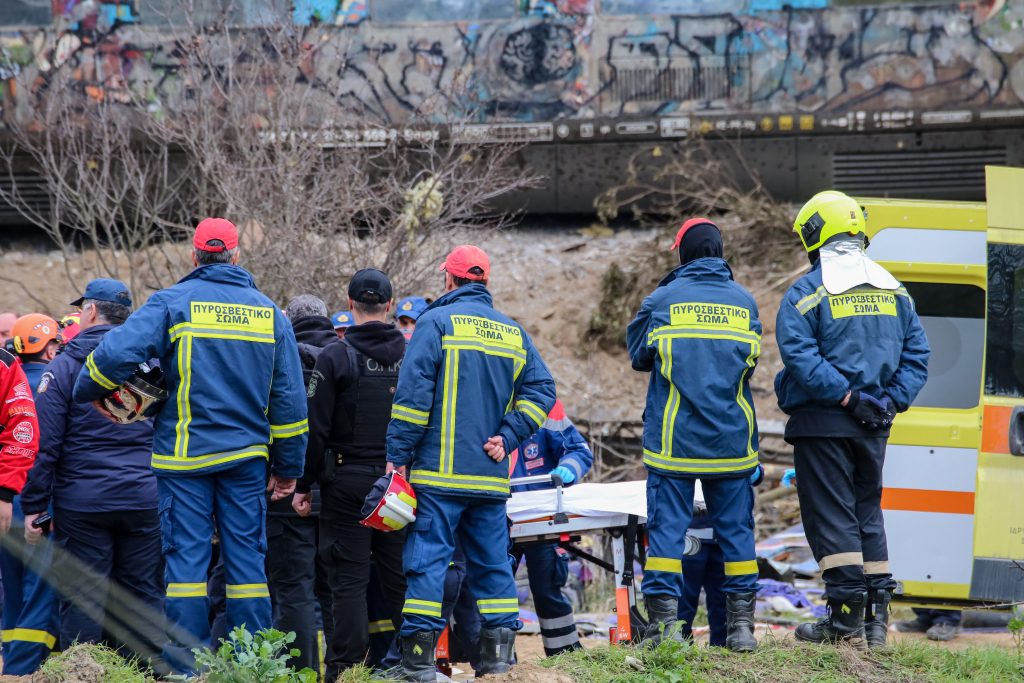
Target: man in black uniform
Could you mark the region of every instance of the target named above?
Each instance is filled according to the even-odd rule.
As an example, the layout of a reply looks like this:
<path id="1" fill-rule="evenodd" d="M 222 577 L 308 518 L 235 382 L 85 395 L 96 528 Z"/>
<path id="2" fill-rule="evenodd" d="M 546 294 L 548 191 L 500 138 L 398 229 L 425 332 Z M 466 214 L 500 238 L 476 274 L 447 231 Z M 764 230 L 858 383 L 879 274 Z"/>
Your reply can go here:
<path id="1" fill-rule="evenodd" d="M 330 634 L 330 593 L 326 583 L 326 568 L 317 558 L 319 493 L 315 486 L 311 496 L 311 516 L 301 517 L 292 509 L 292 497 L 268 502 L 267 525 L 267 562 L 268 582 L 272 600 L 275 627 L 284 632 L 296 632 L 296 639 L 293 645 L 302 654 L 290 662 L 296 669 L 309 668 L 315 671 L 319 669 L 319 645 L 315 602 L 319 601 L 325 624 L 325 633 Z M 292 325 L 299 351 L 305 385 L 308 387 L 316 360 L 323 347 L 339 342 L 324 302 L 315 296 L 305 294 L 296 297 L 287 304 L 285 313 Z"/>
<path id="2" fill-rule="evenodd" d="M 348 290 L 350 309 L 357 323 L 349 328 L 343 342 L 326 347 L 319 355 L 309 384 L 308 400 L 311 441 L 307 451 L 306 470 L 297 490 L 293 507 L 302 515 L 310 514 L 309 489 L 315 481 L 321 483 L 320 554 L 326 563 L 333 604 L 333 633 L 327 656 L 326 680 L 334 681 L 341 671 L 364 662 L 368 645 L 368 633 L 366 593 L 373 559 L 396 631 L 400 624 L 405 591 L 402 557 L 405 534 L 401 532 L 382 533 L 360 525 L 362 504 L 376 480 L 386 472 L 385 439 L 406 340 L 392 324 L 386 323 L 392 304 L 392 286 L 383 271 L 365 268 L 354 275 Z"/>

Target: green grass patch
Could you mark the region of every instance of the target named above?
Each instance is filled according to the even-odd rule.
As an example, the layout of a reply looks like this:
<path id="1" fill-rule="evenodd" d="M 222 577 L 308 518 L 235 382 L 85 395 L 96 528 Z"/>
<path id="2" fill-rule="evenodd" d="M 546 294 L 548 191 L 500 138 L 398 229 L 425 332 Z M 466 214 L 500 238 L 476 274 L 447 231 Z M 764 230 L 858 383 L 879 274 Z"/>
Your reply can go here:
<path id="1" fill-rule="evenodd" d="M 1024 680 L 1016 653 L 1011 650 L 994 647 L 984 647 L 955 650 L 925 643 L 902 641 L 884 650 L 863 654 L 846 647 L 816 646 L 795 643 L 791 640 L 777 640 L 769 636 L 762 639 L 758 650 L 751 654 L 735 654 L 719 648 L 692 647 L 668 642 L 655 649 L 604 646 L 565 654 L 543 661 L 542 665 L 559 671 L 582 683 L 697 683 L 790 683 L 797 680 L 818 683 L 889 683 L 978 681 L 1005 682 Z"/>
<path id="2" fill-rule="evenodd" d="M 337 683 L 369 683 L 373 682 L 380 683 L 383 679 L 375 676 L 373 669 L 360 665 L 343 671 L 337 681 Z"/>
<path id="3" fill-rule="evenodd" d="M 77 644 L 65 651 L 49 657 L 41 666 L 38 676 L 44 683 L 62 683 L 66 681 L 93 681 L 107 683 L 146 683 L 152 680 L 134 660 L 127 660 L 109 647 L 91 644 Z"/>

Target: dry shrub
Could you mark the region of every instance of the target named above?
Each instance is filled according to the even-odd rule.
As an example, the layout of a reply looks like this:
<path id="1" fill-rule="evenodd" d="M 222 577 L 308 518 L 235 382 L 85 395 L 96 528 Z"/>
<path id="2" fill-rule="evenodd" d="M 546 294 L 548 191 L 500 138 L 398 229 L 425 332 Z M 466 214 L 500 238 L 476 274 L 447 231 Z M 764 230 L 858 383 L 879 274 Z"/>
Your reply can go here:
<path id="1" fill-rule="evenodd" d="M 181 22 L 169 30 L 176 70 L 175 89 L 157 101 L 152 93 L 126 93 L 118 100 L 95 101 L 55 80 L 47 88 L 31 89 L 34 123 L 15 129 L 15 144 L 8 152 L 9 170 L 15 157 L 28 158 L 53 200 L 49 207 L 33 207 L 24 180 L 12 171 L 0 186 L 0 194 L 51 235 L 69 258 L 78 245 L 100 248 L 99 274 L 128 280 L 139 302 L 151 290 L 166 286 L 190 268 L 178 249 L 166 250 L 166 258 L 151 260 L 152 248 L 182 237 L 204 216 L 221 215 L 235 222 L 241 230 L 243 261 L 265 293 L 280 302 L 300 293 L 317 293 L 333 305 L 342 305 L 348 279 L 359 267 L 378 267 L 392 275 L 398 294 L 418 293 L 458 234 L 500 228 L 515 216 L 494 212 L 495 199 L 535 181 L 515 160 L 520 143 L 503 138 L 501 127 L 460 125 L 457 121 L 473 120 L 473 111 L 451 109 L 457 98 L 446 92 L 421 103 L 400 127 L 376 119 L 345 92 L 350 67 L 333 27 L 294 25 L 288 21 L 242 30 L 230 29 L 227 11 L 218 20 L 192 21 L 191 2 L 185 2 Z M 118 258 L 123 253 L 146 255 L 146 259 Z M 280 10 L 287 14 L 288 1 L 279 0 Z M 452 91 L 463 81 L 455 76 Z"/>
<path id="2" fill-rule="evenodd" d="M 678 265 L 676 253 L 666 248 L 680 223 L 690 217 L 705 216 L 715 220 L 722 231 L 726 257 L 738 279 L 752 285 L 766 284 L 777 288 L 799 264 L 793 259 L 800 249 L 791 233 L 792 207 L 774 201 L 736 148 L 723 158 L 720 150 L 713 152 L 706 141 L 698 139 L 680 143 L 670 161 L 647 150 L 635 153 L 629 161 L 624 181 L 595 198 L 595 206 L 602 220 L 611 221 L 627 210 L 640 225 L 658 227 L 660 235 L 638 257 L 611 264 L 602 282 L 602 300 L 583 335 L 583 349 L 602 348 L 608 350 L 622 349 L 625 342 L 625 330 L 646 295 L 652 291 L 667 272 Z M 776 281 L 780 272 L 784 279 Z"/>

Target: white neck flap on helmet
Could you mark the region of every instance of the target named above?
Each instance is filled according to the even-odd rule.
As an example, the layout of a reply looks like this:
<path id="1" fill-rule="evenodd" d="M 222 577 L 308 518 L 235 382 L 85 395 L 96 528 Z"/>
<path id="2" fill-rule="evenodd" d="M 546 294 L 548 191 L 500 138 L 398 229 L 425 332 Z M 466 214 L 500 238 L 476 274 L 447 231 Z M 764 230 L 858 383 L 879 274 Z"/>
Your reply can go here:
<path id="1" fill-rule="evenodd" d="M 821 263 L 823 284 L 827 292 L 832 295 L 841 294 L 863 284 L 869 284 L 879 289 L 894 290 L 900 287 L 899 281 L 881 266 L 876 263 L 865 253 L 862 237 L 838 240 L 827 243 L 820 248 L 819 255 Z"/>

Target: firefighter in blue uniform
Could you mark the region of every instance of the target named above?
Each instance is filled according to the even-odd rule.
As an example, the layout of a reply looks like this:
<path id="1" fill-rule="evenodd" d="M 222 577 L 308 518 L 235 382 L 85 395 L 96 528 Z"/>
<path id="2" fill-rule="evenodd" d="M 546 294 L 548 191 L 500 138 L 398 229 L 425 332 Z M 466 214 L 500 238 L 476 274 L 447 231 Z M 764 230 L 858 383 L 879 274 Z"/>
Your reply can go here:
<path id="1" fill-rule="evenodd" d="M 824 578 L 829 614 L 816 624 L 800 624 L 795 634 L 798 639 L 819 643 L 845 641 L 859 648 L 885 646 L 889 603 L 896 584 L 890 574 L 881 505 L 882 475 L 886 443 L 894 415 L 908 409 L 927 379 L 928 343 L 909 294 L 899 282 L 865 254 L 865 214 L 855 200 L 839 192 L 827 191 L 814 196 L 799 212 L 794 227 L 814 267 L 788 290 L 777 314 L 776 336 L 784 365 L 774 384 L 781 409 L 789 415 L 784 438 L 793 445 L 801 513 L 807 539 Z"/>
<path id="2" fill-rule="evenodd" d="M 272 626 L 271 606 L 265 571 L 267 489 L 275 500 L 290 496 L 303 469 L 308 428 L 302 369 L 292 328 L 280 310 L 256 288 L 251 275 L 238 265 L 238 235 L 234 225 L 223 218 L 207 218 L 198 225 L 193 241 L 195 270 L 172 287 L 157 292 L 121 326 L 108 332 L 87 359 L 74 389 L 74 399 L 80 402 L 94 401 L 110 393 L 146 359 L 159 358 L 171 394 L 156 417 L 152 466 L 157 476 L 166 569 L 166 609 L 172 637 L 166 651 L 168 665 L 183 672 L 195 667 L 189 648 L 209 643 L 207 576 L 215 518 L 226 572 L 226 613 L 229 627 L 244 625 L 253 632 Z"/>
<path id="3" fill-rule="evenodd" d="M 755 301 L 748 291 L 735 282 L 723 255 L 722 235 L 716 225 L 704 218 L 693 218 L 682 224 L 674 244 L 680 263 L 645 300 L 626 333 L 633 369 L 651 373 L 646 403 L 643 440 L 644 462 L 648 470 L 647 497 L 649 552 L 641 585 L 651 625 L 644 640 L 655 643 L 666 637 L 679 638 L 677 616 L 682 589 L 681 558 L 692 513 L 695 479 L 701 480 L 707 506 L 724 559 L 728 648 L 739 651 L 754 650 L 753 621 L 758 573 L 755 556 L 752 514 L 753 497 L 749 478 L 758 468 L 758 437 L 749 380 L 760 354 L 761 326 Z"/>
<path id="4" fill-rule="evenodd" d="M 551 656 L 563 651 L 580 648 L 580 644 L 571 604 L 561 591 L 568 577 L 568 557 L 558 552 L 556 543 L 525 546 L 523 554 L 526 562 L 530 587 L 540 624 L 541 635 L 546 655 Z M 540 429 L 521 445 L 512 474 L 513 478 L 549 474 L 558 476 L 566 486 L 582 479 L 589 471 L 593 462 L 593 454 L 567 415 L 561 401 L 557 402 Z M 514 487 L 512 491 L 550 488 L 548 484 L 532 484 L 524 486 Z"/>
<path id="5" fill-rule="evenodd" d="M 417 517 L 408 536 L 403 557 L 408 586 L 400 634 L 402 657 L 400 675 L 414 681 L 435 681 L 434 654 L 437 636 L 445 625 L 442 614 L 445 574 L 452 558 L 456 533 L 466 556 L 468 581 L 482 617 L 480 675 L 507 671 L 512 663 L 515 632 L 519 629 L 517 592 L 508 557 L 505 502 L 509 495 L 509 467 L 504 457 L 542 426 L 556 399 L 552 377 L 522 327 L 494 309 L 488 288 L 489 261 L 482 249 L 464 244 L 451 252 L 443 265 L 446 292 L 419 319 L 401 370 L 387 437 L 387 458 L 392 468 L 407 468 L 418 499 Z"/>
<path id="6" fill-rule="evenodd" d="M 24 539 L 24 519 L 20 495 L 13 498 L 13 520 L 10 543 L 20 547 L 17 554 L 6 546 L 0 548 L 0 573 L 3 589 L 3 675 L 27 676 L 36 672 L 56 644 L 58 632 L 58 599 L 51 585 L 34 569 L 48 570 L 52 562 L 52 547 L 50 543 L 36 546 L 26 545 Z M 38 391 L 48 362 L 53 359 L 59 348 L 59 326 L 55 320 L 40 313 L 21 316 L 14 324 L 8 345 L 19 359 L 33 396 L 38 398 Z"/>

